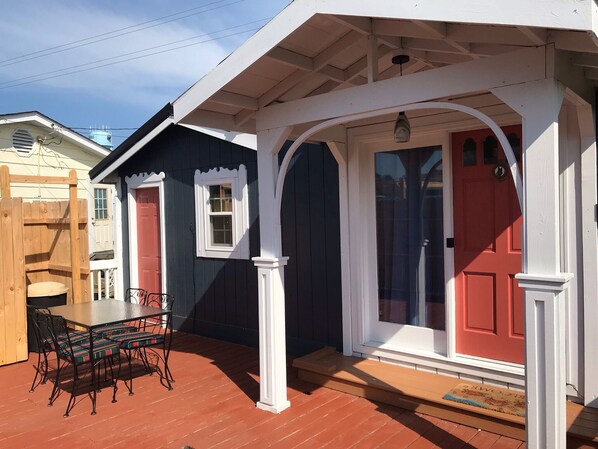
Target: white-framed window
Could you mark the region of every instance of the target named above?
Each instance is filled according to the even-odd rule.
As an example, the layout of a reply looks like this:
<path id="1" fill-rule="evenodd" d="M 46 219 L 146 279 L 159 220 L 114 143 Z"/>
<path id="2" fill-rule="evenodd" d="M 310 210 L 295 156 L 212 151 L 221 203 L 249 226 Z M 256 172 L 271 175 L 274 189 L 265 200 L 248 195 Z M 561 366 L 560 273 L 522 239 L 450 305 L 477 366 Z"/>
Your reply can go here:
<path id="1" fill-rule="evenodd" d="M 34 139 L 31 133 L 24 129 L 19 128 L 14 131 L 12 135 L 12 145 L 16 153 L 20 156 L 29 157 L 33 153 Z"/>
<path id="2" fill-rule="evenodd" d="M 107 192 L 107 188 L 94 188 L 94 200 L 95 220 L 105 220 L 109 218 L 108 213 Z"/>
<path id="3" fill-rule="evenodd" d="M 196 253 L 198 257 L 230 258 L 237 259 L 249 259 L 249 229 L 247 183 L 246 167 L 241 164 L 238 169 L 217 168 L 204 172 L 196 169 L 195 176 L 196 229 Z"/>

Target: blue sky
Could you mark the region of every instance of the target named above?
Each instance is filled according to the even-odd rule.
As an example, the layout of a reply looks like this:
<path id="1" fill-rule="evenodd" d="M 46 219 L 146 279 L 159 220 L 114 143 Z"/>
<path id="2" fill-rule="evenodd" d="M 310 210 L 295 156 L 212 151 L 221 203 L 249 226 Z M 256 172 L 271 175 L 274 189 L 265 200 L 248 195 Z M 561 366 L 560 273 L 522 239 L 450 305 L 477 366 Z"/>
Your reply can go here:
<path id="1" fill-rule="evenodd" d="M 71 128 L 110 127 L 113 131 L 115 145 L 121 143 L 132 131 L 117 128 L 134 128 L 141 125 L 163 106 L 177 97 L 247 39 L 252 34 L 285 7 L 291 0 L 126 0 L 89 0 L 44 2 L 40 0 L 20 0 L 3 9 L 0 33 L 0 114 L 36 110 Z M 76 130 L 87 136 L 87 130 Z"/>

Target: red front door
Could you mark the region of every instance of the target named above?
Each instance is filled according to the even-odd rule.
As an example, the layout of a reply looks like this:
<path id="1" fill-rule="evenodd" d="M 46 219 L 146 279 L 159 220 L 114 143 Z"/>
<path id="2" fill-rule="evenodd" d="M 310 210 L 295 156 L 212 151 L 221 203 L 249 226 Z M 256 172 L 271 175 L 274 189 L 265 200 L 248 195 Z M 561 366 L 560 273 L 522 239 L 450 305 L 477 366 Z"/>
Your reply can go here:
<path id="1" fill-rule="evenodd" d="M 159 188 L 145 188 L 136 190 L 137 216 L 138 269 L 139 283 L 139 287 L 144 289 L 149 292 L 161 292 L 161 261 L 160 238 L 159 195 Z"/>
<path id="2" fill-rule="evenodd" d="M 524 318 L 523 295 L 514 276 L 521 271 L 521 237 L 522 217 L 514 186 L 503 151 L 490 129 L 452 134 L 454 207 L 454 243 L 456 310 L 456 349 L 458 353 L 490 359 L 524 364 Z M 512 126 L 504 129 L 516 152 L 520 153 L 521 126 Z M 504 178 L 499 164 L 507 168 Z"/>

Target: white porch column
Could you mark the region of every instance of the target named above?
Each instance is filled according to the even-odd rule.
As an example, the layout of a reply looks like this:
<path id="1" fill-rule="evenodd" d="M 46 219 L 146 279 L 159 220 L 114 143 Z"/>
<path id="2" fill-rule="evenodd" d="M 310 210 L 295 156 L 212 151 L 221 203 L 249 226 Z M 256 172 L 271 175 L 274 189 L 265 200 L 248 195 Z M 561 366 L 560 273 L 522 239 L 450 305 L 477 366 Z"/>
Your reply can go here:
<path id="1" fill-rule="evenodd" d="M 290 133 L 291 127 L 258 132 L 257 138 L 258 148 L 258 177 L 261 257 L 252 258 L 258 269 L 259 349 L 260 363 L 260 399 L 257 403 L 258 408 L 275 413 L 279 413 L 289 407 L 290 403 L 287 399 L 285 314 L 284 271 L 288 258 L 282 257 L 280 217 L 276 212 L 275 189 L 278 173 L 278 151 Z"/>
<path id="2" fill-rule="evenodd" d="M 524 290 L 525 312 L 526 382 L 526 426 L 527 448 L 566 448 L 566 390 L 565 355 L 565 324 L 564 291 L 573 275 L 561 272 L 560 261 L 558 135 L 558 118 L 564 94 L 564 87 L 553 78 L 496 89 L 491 91 L 523 117 L 523 148 L 524 186 L 523 273 L 518 274 L 519 284 Z"/>

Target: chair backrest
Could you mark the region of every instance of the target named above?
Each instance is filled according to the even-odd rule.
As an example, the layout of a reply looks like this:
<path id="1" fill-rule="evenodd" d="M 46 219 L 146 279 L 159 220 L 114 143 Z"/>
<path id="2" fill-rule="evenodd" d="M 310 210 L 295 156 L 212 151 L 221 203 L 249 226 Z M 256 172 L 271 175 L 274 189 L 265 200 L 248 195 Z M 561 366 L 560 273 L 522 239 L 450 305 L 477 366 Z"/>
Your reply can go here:
<path id="1" fill-rule="evenodd" d="M 148 293 L 146 301 L 146 306 L 153 307 L 167 311 L 172 311 L 174 301 L 174 297 L 172 295 L 165 293 Z M 162 316 L 150 318 L 146 320 L 146 329 L 154 331 L 159 326 L 164 325 L 167 330 L 170 326 L 171 314 L 169 314 L 164 317 Z M 150 327 L 153 329 L 148 329 Z"/>
<path id="2" fill-rule="evenodd" d="M 49 310 L 45 308 L 39 308 L 29 304 L 27 304 L 27 310 L 28 322 L 32 327 L 34 337 L 37 343 L 37 347 L 41 350 L 47 349 L 47 343 L 46 338 L 50 337 L 50 332 L 48 328 L 47 316 L 50 314 Z"/>
<path id="3" fill-rule="evenodd" d="M 125 301 L 137 304 L 146 305 L 147 301 L 148 292 L 141 288 L 127 288 L 125 295 Z"/>
<path id="4" fill-rule="evenodd" d="M 48 327 L 53 342 L 53 346 L 57 356 L 64 359 L 65 357 L 72 361 L 73 353 L 73 348 L 67 324 L 63 317 L 58 315 L 52 315 L 48 309 L 47 318 Z"/>

